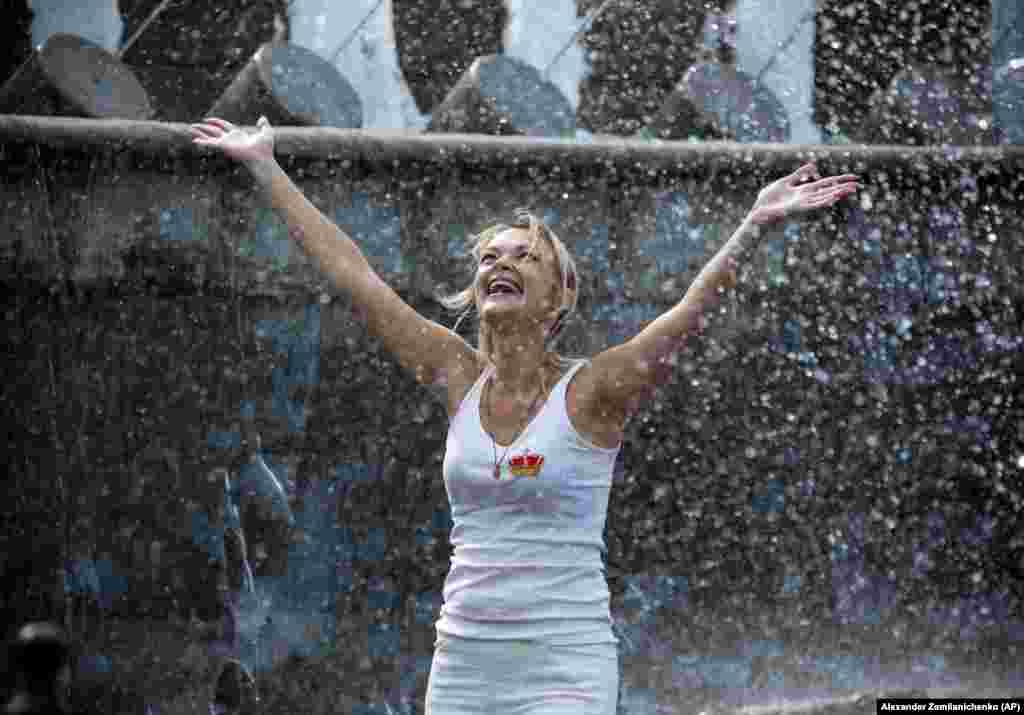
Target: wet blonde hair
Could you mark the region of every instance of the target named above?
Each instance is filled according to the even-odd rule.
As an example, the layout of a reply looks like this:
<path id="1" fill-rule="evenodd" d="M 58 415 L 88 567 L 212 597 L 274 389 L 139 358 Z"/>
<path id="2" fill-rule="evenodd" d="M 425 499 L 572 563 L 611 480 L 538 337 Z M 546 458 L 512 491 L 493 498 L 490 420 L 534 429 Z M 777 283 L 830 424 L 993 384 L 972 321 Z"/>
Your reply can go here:
<path id="1" fill-rule="evenodd" d="M 502 232 L 511 229 L 527 229 L 531 237 L 531 251 L 536 241 L 546 238 L 554 253 L 562 289 L 561 302 L 558 314 L 545 339 L 545 348 L 552 348 L 570 318 L 577 309 L 579 281 L 575 262 L 565 245 L 555 234 L 546 223 L 527 209 L 519 208 L 514 211 L 514 221 L 509 224 L 496 222 L 470 237 L 470 252 L 478 265 L 483 250 L 490 241 Z M 438 300 L 446 309 L 460 313 L 454 327 L 456 331 L 463 320 L 476 309 L 475 280 L 467 288 L 450 295 L 439 295 Z M 489 355 L 488 332 L 479 326 L 479 349 L 485 355 Z M 561 364 L 569 360 L 558 355 Z"/>

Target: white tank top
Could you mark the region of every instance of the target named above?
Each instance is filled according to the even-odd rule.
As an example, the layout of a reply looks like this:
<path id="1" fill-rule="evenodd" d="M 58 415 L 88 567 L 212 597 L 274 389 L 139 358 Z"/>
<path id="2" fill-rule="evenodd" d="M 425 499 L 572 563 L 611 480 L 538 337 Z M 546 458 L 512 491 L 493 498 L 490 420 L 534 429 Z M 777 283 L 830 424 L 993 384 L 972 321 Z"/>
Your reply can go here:
<path id="1" fill-rule="evenodd" d="M 454 549 L 443 592 L 444 602 L 436 627 L 439 638 L 444 635 L 487 640 L 539 640 L 555 646 L 618 642 L 611 628 L 610 599 L 601 552 L 606 550 L 603 535 L 615 460 L 620 448 L 600 448 L 581 436 L 572 426 L 566 408 L 567 387 L 575 373 L 588 362 L 578 360 L 557 383 L 544 405 L 512 445 L 495 445 L 480 423 L 481 390 L 495 368 L 488 366 L 461 402 L 448 431 L 443 473 L 453 519 L 450 540 Z M 501 464 L 500 479 L 494 479 L 494 463 L 509 449 Z"/>

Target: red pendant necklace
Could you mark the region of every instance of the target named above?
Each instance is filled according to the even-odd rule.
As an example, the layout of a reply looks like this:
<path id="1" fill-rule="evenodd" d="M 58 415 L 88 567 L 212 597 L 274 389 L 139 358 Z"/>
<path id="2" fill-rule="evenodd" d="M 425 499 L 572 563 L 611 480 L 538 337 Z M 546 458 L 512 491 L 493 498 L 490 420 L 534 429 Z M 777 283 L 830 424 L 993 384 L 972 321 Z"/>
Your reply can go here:
<path id="1" fill-rule="evenodd" d="M 502 455 L 500 461 L 497 457 L 497 444 L 493 433 L 487 430 L 487 434 L 491 437 L 494 456 L 493 476 L 495 480 L 500 480 L 501 476 L 501 466 L 509 452 L 518 440 L 518 437 L 507 447 Z M 531 413 L 544 391 L 543 383 L 537 394 L 528 408 L 527 412 L 526 421 L 528 426 Z M 486 404 L 487 400 L 484 400 L 490 418 L 490 412 L 489 405 Z M 490 382 L 486 386 L 489 391 Z"/>

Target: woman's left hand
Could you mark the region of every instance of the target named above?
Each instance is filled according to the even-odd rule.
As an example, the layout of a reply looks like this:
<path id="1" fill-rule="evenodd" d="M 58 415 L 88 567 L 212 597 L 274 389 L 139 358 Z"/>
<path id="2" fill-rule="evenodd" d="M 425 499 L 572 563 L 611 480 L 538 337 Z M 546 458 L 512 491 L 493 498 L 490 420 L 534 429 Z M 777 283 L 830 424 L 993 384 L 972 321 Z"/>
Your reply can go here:
<path id="1" fill-rule="evenodd" d="M 832 205 L 859 189 L 858 176 L 851 174 L 821 178 L 814 163 L 808 163 L 793 173 L 774 182 L 761 190 L 749 215 L 755 224 L 764 225 L 778 222 L 796 215 Z"/>

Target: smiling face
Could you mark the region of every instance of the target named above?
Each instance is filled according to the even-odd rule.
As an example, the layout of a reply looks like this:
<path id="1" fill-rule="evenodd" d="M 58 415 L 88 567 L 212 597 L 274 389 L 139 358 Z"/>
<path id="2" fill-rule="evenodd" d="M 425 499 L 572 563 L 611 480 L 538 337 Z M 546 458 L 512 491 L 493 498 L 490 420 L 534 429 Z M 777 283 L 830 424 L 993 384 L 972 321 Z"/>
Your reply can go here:
<path id="1" fill-rule="evenodd" d="M 526 228 L 510 228 L 499 233 L 481 247 L 475 283 L 477 308 L 482 319 L 486 320 L 511 315 L 534 318 L 538 322 L 553 319 L 560 305 L 560 278 L 556 260 L 549 241 L 533 236 Z"/>

